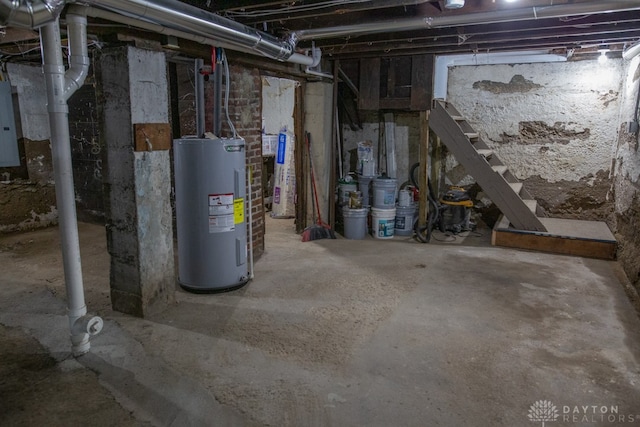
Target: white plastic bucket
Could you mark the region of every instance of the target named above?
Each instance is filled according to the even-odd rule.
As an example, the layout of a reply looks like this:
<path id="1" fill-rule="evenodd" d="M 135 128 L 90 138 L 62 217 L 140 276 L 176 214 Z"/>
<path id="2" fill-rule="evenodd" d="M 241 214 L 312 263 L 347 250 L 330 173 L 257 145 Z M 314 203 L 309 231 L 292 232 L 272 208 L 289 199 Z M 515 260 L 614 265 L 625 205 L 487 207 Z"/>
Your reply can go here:
<path id="1" fill-rule="evenodd" d="M 363 206 L 369 206 L 370 204 L 371 187 L 371 183 L 374 178 L 373 176 L 366 176 L 358 175 L 358 184 L 359 190 L 362 194 L 362 202 Z"/>
<path id="2" fill-rule="evenodd" d="M 348 206 L 349 202 L 350 192 L 358 190 L 356 182 L 340 182 L 338 186 L 338 206 Z"/>
<path id="3" fill-rule="evenodd" d="M 393 238 L 395 230 L 395 223 L 396 211 L 395 207 L 390 209 L 382 209 L 373 207 L 371 208 L 372 216 L 372 231 L 374 238 L 381 239 L 389 239 Z"/>
<path id="4" fill-rule="evenodd" d="M 412 234 L 415 221 L 417 217 L 417 212 L 416 205 L 412 205 L 405 207 L 398 206 L 396 210 L 395 225 L 395 234 L 402 236 L 408 236 Z"/>
<path id="5" fill-rule="evenodd" d="M 383 209 L 395 208 L 396 200 L 396 179 L 392 178 L 375 178 L 372 185 L 373 191 L 373 207 Z"/>
<path id="6" fill-rule="evenodd" d="M 403 189 L 399 191 L 398 196 L 398 205 L 399 207 L 403 207 L 405 208 L 413 205 L 413 192 L 409 190 L 405 189 Z"/>
<path id="7" fill-rule="evenodd" d="M 350 209 L 346 207 L 343 208 L 344 228 L 344 237 L 348 239 L 354 239 L 358 240 L 366 238 L 368 209 Z"/>
<path id="8" fill-rule="evenodd" d="M 365 176 L 374 176 L 375 174 L 376 165 L 375 164 L 375 160 L 371 159 L 363 159 L 361 162 L 361 167 L 359 171 L 359 173 Z"/>

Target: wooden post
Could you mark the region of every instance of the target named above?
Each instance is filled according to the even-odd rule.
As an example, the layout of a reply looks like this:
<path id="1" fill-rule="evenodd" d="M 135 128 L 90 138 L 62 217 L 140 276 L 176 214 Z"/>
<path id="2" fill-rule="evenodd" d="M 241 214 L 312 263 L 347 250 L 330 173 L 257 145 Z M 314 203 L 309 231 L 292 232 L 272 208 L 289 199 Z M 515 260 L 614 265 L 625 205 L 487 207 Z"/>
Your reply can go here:
<path id="1" fill-rule="evenodd" d="M 440 189 L 441 160 L 441 147 L 442 143 L 439 137 L 434 135 L 435 139 L 433 150 L 433 155 L 431 161 L 431 172 L 430 176 L 431 184 L 437 197 L 438 196 Z"/>
<path id="2" fill-rule="evenodd" d="M 306 227 L 310 225 L 306 220 L 311 216 L 308 210 L 307 201 L 310 193 L 309 184 L 310 171 L 308 165 L 308 149 L 306 144 L 304 128 L 304 85 L 302 84 L 295 89 L 294 122 L 295 136 L 295 149 L 294 153 L 295 157 L 296 199 L 296 210 L 295 214 L 296 218 L 296 233 L 302 233 Z"/>
<path id="3" fill-rule="evenodd" d="M 418 178 L 418 184 L 420 189 L 419 212 L 419 226 L 423 227 L 427 225 L 428 208 L 428 186 L 427 182 L 428 172 L 428 160 L 429 138 L 429 110 L 420 111 L 420 135 L 419 158 L 420 166 L 419 168 L 420 174 Z"/>
<path id="4" fill-rule="evenodd" d="M 333 88 L 332 117 L 331 121 L 332 125 L 332 137 L 330 171 L 329 200 L 329 225 L 333 228 L 335 228 L 336 222 L 336 210 L 334 193 L 336 186 L 336 177 L 337 163 L 336 158 L 338 153 L 336 147 L 339 143 L 336 134 L 336 129 L 339 125 L 337 121 L 337 106 L 339 70 L 340 67 L 339 60 L 334 60 L 333 77 Z"/>

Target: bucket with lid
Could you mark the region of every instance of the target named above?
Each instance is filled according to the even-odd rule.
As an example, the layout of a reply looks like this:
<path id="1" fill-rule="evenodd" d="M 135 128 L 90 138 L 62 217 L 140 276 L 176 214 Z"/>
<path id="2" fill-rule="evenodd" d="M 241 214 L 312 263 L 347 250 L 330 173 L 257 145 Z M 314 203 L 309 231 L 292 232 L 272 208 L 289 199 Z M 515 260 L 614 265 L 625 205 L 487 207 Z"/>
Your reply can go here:
<path id="1" fill-rule="evenodd" d="M 344 179 L 340 179 L 338 185 L 338 206 L 348 206 L 349 202 L 350 192 L 358 190 L 357 185 L 355 181 Z"/>
<path id="2" fill-rule="evenodd" d="M 344 237 L 348 239 L 354 239 L 358 240 L 366 238 L 367 228 L 367 223 L 368 209 L 363 208 L 359 209 L 351 209 L 347 207 L 343 207 L 344 231 Z"/>
<path id="3" fill-rule="evenodd" d="M 413 191 L 409 189 L 405 188 L 398 191 L 398 206 L 401 207 L 408 207 L 414 204 L 413 197 Z"/>
<path id="4" fill-rule="evenodd" d="M 373 207 L 381 209 L 395 208 L 396 200 L 396 178 L 378 177 L 373 180 L 372 188 L 373 190 Z"/>
<path id="5" fill-rule="evenodd" d="M 368 176 L 358 175 L 358 184 L 359 190 L 362 194 L 362 200 L 363 206 L 370 206 L 371 190 L 371 186 L 372 180 L 376 177 L 372 176 Z"/>
<path id="6" fill-rule="evenodd" d="M 372 227 L 372 233 L 375 239 L 389 239 L 393 238 L 395 229 L 395 223 L 396 211 L 395 207 L 388 209 L 371 207 Z"/>
<path id="7" fill-rule="evenodd" d="M 409 206 L 405 207 L 399 206 L 396 208 L 395 225 L 395 234 L 402 236 L 408 236 L 412 235 L 415 222 L 418 218 L 417 211 L 417 207 L 414 203 Z"/>

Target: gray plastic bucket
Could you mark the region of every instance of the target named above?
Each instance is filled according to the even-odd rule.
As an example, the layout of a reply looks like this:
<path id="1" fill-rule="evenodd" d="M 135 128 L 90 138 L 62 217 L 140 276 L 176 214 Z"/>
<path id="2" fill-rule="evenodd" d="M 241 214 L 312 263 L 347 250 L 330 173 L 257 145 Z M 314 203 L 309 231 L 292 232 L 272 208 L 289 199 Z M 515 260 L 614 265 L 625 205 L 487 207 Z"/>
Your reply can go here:
<path id="1" fill-rule="evenodd" d="M 358 184 L 359 190 L 362 194 L 362 202 L 363 206 L 370 206 L 371 184 L 372 180 L 376 177 L 370 176 L 366 176 L 358 175 Z"/>
<path id="2" fill-rule="evenodd" d="M 408 236 L 412 234 L 415 221 L 417 217 L 417 205 L 411 205 L 407 207 L 403 207 L 399 206 L 396 208 L 395 225 L 395 235 Z"/>
<path id="3" fill-rule="evenodd" d="M 348 239 L 353 239 L 358 240 L 366 238 L 367 228 L 367 223 L 368 209 L 363 208 L 361 209 L 350 209 L 347 207 L 343 207 L 344 229 L 344 237 Z"/>
<path id="4" fill-rule="evenodd" d="M 380 177 L 373 180 L 372 189 L 373 187 L 373 207 L 380 209 L 388 209 L 395 208 L 396 204 L 396 179 L 392 178 L 384 178 Z"/>

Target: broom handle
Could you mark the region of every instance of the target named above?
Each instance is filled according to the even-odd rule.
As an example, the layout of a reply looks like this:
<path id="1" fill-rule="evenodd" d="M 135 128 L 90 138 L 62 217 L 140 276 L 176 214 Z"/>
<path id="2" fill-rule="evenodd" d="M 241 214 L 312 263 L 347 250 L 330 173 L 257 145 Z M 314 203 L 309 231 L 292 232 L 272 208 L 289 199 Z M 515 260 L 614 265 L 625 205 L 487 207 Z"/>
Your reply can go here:
<path id="1" fill-rule="evenodd" d="M 311 175 L 313 193 L 315 201 L 318 217 L 318 224 L 323 225 L 318 199 L 316 186 L 315 182 L 315 178 L 311 150 L 311 140 L 310 133 L 307 132 L 306 135 L 307 143 L 309 154 L 310 169 Z"/>

